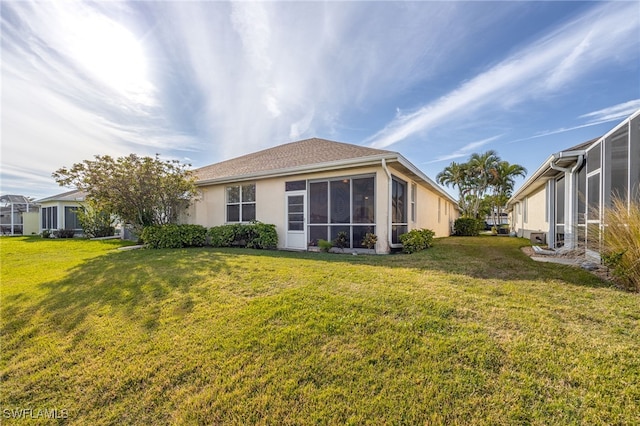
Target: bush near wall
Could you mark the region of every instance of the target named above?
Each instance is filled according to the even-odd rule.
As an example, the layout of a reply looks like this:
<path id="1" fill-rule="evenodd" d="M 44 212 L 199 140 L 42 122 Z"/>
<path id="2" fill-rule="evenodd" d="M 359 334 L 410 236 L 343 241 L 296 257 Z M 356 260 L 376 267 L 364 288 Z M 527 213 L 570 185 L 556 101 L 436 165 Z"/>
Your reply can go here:
<path id="1" fill-rule="evenodd" d="M 433 238 L 435 234 L 434 231 L 427 229 L 414 229 L 407 233 L 400 235 L 399 238 L 403 246 L 403 252 L 408 254 L 423 250 L 428 248 L 432 246 Z"/>
<path id="2" fill-rule="evenodd" d="M 278 238 L 275 225 L 262 223 L 257 221 L 247 224 L 232 224 L 213 227 L 209 229 L 208 233 L 210 245 L 214 247 L 243 247 L 261 249 L 273 249 L 277 248 L 278 242 Z"/>
<path id="3" fill-rule="evenodd" d="M 484 227 L 484 221 L 473 218 L 463 217 L 457 219 L 454 223 L 454 234 L 457 236 L 478 236 L 480 232 Z"/>
<path id="4" fill-rule="evenodd" d="M 156 225 L 145 227 L 142 232 L 141 239 L 147 247 L 157 249 L 166 248 L 201 247 L 206 244 L 207 234 L 207 229 L 199 225 L 189 225 L 185 224 L 181 225 L 170 224 L 166 225 Z"/>

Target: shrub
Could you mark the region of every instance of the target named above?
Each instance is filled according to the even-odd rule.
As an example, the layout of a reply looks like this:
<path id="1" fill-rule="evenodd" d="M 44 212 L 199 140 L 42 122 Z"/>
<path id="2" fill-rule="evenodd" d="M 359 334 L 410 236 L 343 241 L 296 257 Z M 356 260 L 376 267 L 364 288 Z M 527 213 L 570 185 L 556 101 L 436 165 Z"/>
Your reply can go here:
<path id="1" fill-rule="evenodd" d="M 604 210 L 604 219 L 605 225 L 603 239 L 603 248 L 601 256 L 604 264 L 610 269 L 615 280 L 627 290 L 640 291 L 640 203 L 632 201 L 628 207 L 627 202 L 616 198 L 612 201 L 612 206 Z"/>
<path id="2" fill-rule="evenodd" d="M 91 238 L 106 237 L 114 235 L 115 232 L 114 221 L 111 215 L 92 206 L 88 206 L 76 209 L 77 216 L 84 233 L 87 237 Z"/>
<path id="3" fill-rule="evenodd" d="M 400 235 L 399 238 L 403 246 L 403 252 L 408 254 L 423 250 L 428 248 L 432 246 L 433 238 L 435 234 L 434 231 L 427 229 L 414 229 L 407 233 Z"/>
<path id="4" fill-rule="evenodd" d="M 349 246 L 349 238 L 347 233 L 343 231 L 339 232 L 336 237 L 333 241 L 334 246 L 339 248 L 343 251 L 345 250 L 343 249 Z"/>
<path id="5" fill-rule="evenodd" d="M 275 225 L 271 224 L 265 224 L 257 221 L 245 226 L 248 230 L 247 235 L 247 247 L 259 249 L 273 249 L 277 248 L 278 238 Z"/>
<path id="6" fill-rule="evenodd" d="M 180 225 L 171 224 L 167 225 L 156 225 L 145 227 L 142 233 L 141 239 L 148 247 L 156 249 L 166 248 L 200 247 L 206 244 L 207 231 L 205 227 L 198 225 Z"/>
<path id="7" fill-rule="evenodd" d="M 72 229 L 59 229 L 53 231 L 52 234 L 54 238 L 73 238 L 76 232 Z"/>
<path id="8" fill-rule="evenodd" d="M 52 233 L 51 232 L 50 230 L 44 229 L 41 234 L 42 238 L 51 238 Z"/>
<path id="9" fill-rule="evenodd" d="M 473 218 L 464 217 L 456 219 L 454 226 L 454 234 L 458 236 L 478 236 L 480 231 L 484 226 L 484 222 L 480 220 Z"/>
<path id="10" fill-rule="evenodd" d="M 331 249 L 333 247 L 333 243 L 329 241 L 323 239 L 319 239 L 318 242 L 318 247 L 319 247 L 321 251 L 328 253 Z"/>
<path id="11" fill-rule="evenodd" d="M 374 249 L 377 242 L 377 237 L 375 234 L 371 233 L 366 233 L 361 243 L 362 246 L 367 248 L 368 249 Z"/>
<path id="12" fill-rule="evenodd" d="M 256 221 L 249 224 L 232 224 L 213 227 L 209 229 L 208 233 L 210 244 L 214 247 L 244 247 L 260 249 L 276 249 L 279 242 L 275 225 L 263 223 Z"/>
<path id="13" fill-rule="evenodd" d="M 214 247 L 229 247 L 233 245 L 235 239 L 236 233 L 236 225 L 223 225 L 210 228 L 208 231 L 209 244 Z"/>

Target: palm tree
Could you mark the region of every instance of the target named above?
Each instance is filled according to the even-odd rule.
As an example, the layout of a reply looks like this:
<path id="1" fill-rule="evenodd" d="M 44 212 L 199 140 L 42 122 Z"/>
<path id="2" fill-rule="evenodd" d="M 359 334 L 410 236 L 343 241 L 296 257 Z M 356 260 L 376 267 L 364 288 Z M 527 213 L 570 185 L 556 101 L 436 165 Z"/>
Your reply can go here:
<path id="1" fill-rule="evenodd" d="M 528 171 L 523 166 L 516 164 L 511 164 L 506 161 L 499 161 L 496 167 L 494 176 L 490 184 L 493 188 L 493 193 L 494 207 L 491 211 L 496 211 L 499 218 L 503 208 L 506 204 L 512 193 L 515 183 L 515 177 L 525 177 Z"/>
<path id="2" fill-rule="evenodd" d="M 468 175 L 468 168 L 466 163 L 457 163 L 454 161 L 442 171 L 435 176 L 438 183 L 446 186 L 457 187 L 459 194 L 459 204 L 466 216 L 468 212 L 466 197 L 470 189 Z"/>
<path id="3" fill-rule="evenodd" d="M 497 175 L 497 168 L 501 160 L 496 151 L 490 150 L 482 154 L 473 153 L 468 162 L 468 170 L 472 184 L 473 198 L 472 210 L 473 216 L 477 218 L 481 201 Z"/>

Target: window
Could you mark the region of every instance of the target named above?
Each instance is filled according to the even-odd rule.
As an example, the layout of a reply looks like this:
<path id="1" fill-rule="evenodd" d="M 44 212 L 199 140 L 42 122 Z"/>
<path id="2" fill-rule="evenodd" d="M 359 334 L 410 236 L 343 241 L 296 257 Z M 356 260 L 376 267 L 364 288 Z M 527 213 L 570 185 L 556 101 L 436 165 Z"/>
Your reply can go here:
<path id="1" fill-rule="evenodd" d="M 77 207 L 64 206 L 65 222 L 65 229 L 82 229 L 78 216 L 77 211 Z"/>
<path id="2" fill-rule="evenodd" d="M 438 223 L 442 222 L 441 221 L 441 198 L 438 198 Z"/>
<path id="3" fill-rule="evenodd" d="M 361 176 L 350 178 L 339 178 L 335 179 L 309 182 L 309 215 L 308 237 L 311 245 L 317 245 L 318 240 L 322 239 L 330 241 L 335 239 L 340 232 L 347 232 L 350 248 L 360 248 L 366 232 L 375 233 L 375 180 L 373 176 Z"/>
<path id="4" fill-rule="evenodd" d="M 249 222 L 256 219 L 256 200 L 255 196 L 256 192 L 255 184 L 246 184 L 244 185 L 230 186 L 226 188 L 226 206 L 227 222 Z"/>
<path id="5" fill-rule="evenodd" d="M 285 191 L 293 191 L 306 190 L 306 182 L 305 180 L 302 180 L 298 181 L 293 181 L 285 182 Z"/>
<path id="6" fill-rule="evenodd" d="M 407 198 L 406 189 L 407 183 L 395 177 L 392 177 L 392 198 L 391 202 L 392 218 L 392 243 L 396 244 L 400 243 L 399 236 L 407 232 L 408 227 L 407 218 L 407 209 L 406 202 Z"/>
<path id="7" fill-rule="evenodd" d="M 412 222 L 416 222 L 416 216 L 417 218 L 416 211 L 416 207 L 417 189 L 417 185 L 414 183 L 412 183 L 411 188 L 412 189 L 411 194 L 411 218 Z"/>
<path id="8" fill-rule="evenodd" d="M 42 229 L 58 229 L 57 220 L 57 207 L 46 207 L 42 208 L 41 214 L 42 218 Z"/>

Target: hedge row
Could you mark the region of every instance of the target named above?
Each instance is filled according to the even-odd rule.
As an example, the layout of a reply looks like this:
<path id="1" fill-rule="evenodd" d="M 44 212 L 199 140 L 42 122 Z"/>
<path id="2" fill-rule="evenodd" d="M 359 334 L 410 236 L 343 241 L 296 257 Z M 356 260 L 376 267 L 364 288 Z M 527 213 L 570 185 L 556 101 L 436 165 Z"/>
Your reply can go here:
<path id="1" fill-rule="evenodd" d="M 407 233 L 400 235 L 399 238 L 403 246 L 403 253 L 412 253 L 426 249 L 432 246 L 433 238 L 435 234 L 434 231 L 427 229 L 413 229 Z"/>
<path id="2" fill-rule="evenodd" d="M 484 227 L 484 221 L 479 219 L 462 217 L 464 218 L 458 218 L 454 223 L 454 234 L 457 236 L 478 236 L 480 232 Z"/>
<path id="3" fill-rule="evenodd" d="M 262 249 L 275 249 L 278 243 L 278 239 L 275 225 L 264 224 L 259 222 L 248 224 L 234 224 L 219 226 L 208 229 L 200 225 L 159 225 L 145 227 L 140 238 L 147 247 L 155 249 L 166 248 L 201 247 L 205 245 L 210 245 L 214 247 L 244 247 Z"/>
<path id="4" fill-rule="evenodd" d="M 234 224 L 218 226 L 209 229 L 210 245 L 214 247 L 243 247 L 261 249 L 273 249 L 277 248 L 278 242 L 278 238 L 275 225 L 262 223 L 257 221 L 249 224 Z"/>
<path id="5" fill-rule="evenodd" d="M 167 248 L 200 247 L 205 245 L 207 241 L 207 229 L 199 225 L 180 225 L 170 224 L 168 225 L 155 225 L 145 227 L 142 232 L 141 238 L 147 247 L 156 249 Z"/>

